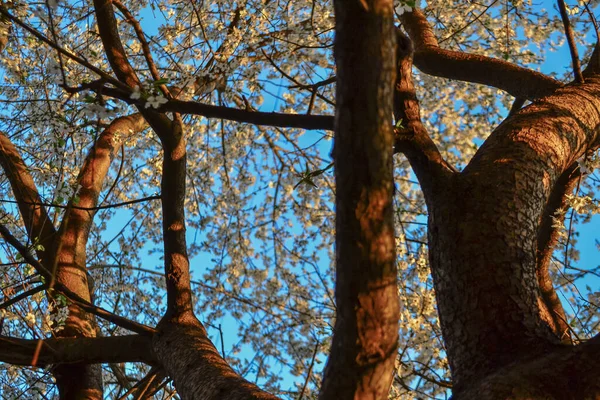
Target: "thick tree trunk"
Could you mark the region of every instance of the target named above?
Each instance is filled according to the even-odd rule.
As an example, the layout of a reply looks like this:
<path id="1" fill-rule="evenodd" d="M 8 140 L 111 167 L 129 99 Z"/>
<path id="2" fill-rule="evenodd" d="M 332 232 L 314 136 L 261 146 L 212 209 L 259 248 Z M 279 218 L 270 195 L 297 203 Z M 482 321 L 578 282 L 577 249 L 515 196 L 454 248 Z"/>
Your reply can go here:
<path id="1" fill-rule="evenodd" d="M 334 157 L 336 173 L 336 296 L 337 313 L 331 350 L 319 399 L 387 399 L 397 350 L 399 310 L 392 204 L 393 181 L 392 176 L 393 132 L 393 84 L 395 77 L 395 31 L 393 23 L 393 4 L 390 0 L 358 1 L 335 1 L 336 23 L 335 55 L 338 75 Z"/>
<path id="2" fill-rule="evenodd" d="M 508 398 L 586 398 L 597 394 L 598 384 L 589 385 L 598 369 L 592 366 L 586 367 L 574 355 L 581 355 L 584 348 L 597 352 L 596 340 L 578 347 L 562 345 L 555 328 L 556 317 L 547 305 L 537 280 L 538 232 L 552 191 L 562 174 L 583 154 L 598 147 L 598 128 L 600 121 L 600 79 L 590 79 L 583 85 L 561 88 L 553 95 L 534 103 L 506 121 L 490 136 L 464 171 L 452 177 L 447 184 L 437 188 L 429 200 L 429 230 L 430 258 L 442 328 L 453 378 L 455 398 L 503 399 Z M 589 384 L 584 397 L 572 390 L 585 383 Z M 566 371 L 570 368 L 579 372 L 557 376 L 556 371 Z"/>

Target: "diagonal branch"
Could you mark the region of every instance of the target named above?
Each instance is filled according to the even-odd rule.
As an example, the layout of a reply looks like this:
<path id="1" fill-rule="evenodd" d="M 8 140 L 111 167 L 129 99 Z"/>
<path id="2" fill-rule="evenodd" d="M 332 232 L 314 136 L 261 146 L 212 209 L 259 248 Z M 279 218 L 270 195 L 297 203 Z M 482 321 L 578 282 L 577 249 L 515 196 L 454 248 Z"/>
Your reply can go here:
<path id="1" fill-rule="evenodd" d="M 32 241 L 37 241 L 44 246 L 44 250 L 37 250 L 38 254 L 43 261 L 50 265 L 52 258 L 52 250 L 56 231 L 48 215 L 45 207 L 41 205 L 42 202 L 35 183 L 17 149 L 7 136 L 0 131 L 0 164 L 9 181 L 27 232 Z"/>
<path id="2" fill-rule="evenodd" d="M 142 335 L 151 335 L 155 333 L 155 329 L 120 316 L 112 313 L 94 305 L 90 302 L 60 283 L 56 282 L 53 289 L 63 294 L 82 309 L 105 319 L 119 326 Z M 51 273 L 37 260 L 25 246 L 16 239 L 4 225 L 0 224 L 0 234 L 5 240 L 8 243 L 16 249 L 26 262 L 33 266 L 39 274 L 50 280 Z"/>
<path id="3" fill-rule="evenodd" d="M 590 8 L 588 3 L 585 3 L 586 10 L 589 15 L 595 30 L 596 36 L 596 43 L 594 47 L 593 51 L 590 57 L 588 64 L 582 73 L 583 77 L 600 72 L 600 28 L 594 14 Z"/>
<path id="4" fill-rule="evenodd" d="M 155 81 L 159 81 L 161 78 L 156 65 L 153 59 L 149 45 L 139 22 L 131 13 L 120 0 L 112 0 L 113 4 L 122 12 L 128 22 L 131 24 L 135 31 L 142 48 L 142 52 L 152 76 Z M 168 97 L 172 97 L 166 85 L 160 84 L 159 86 L 164 95 Z"/>
<path id="5" fill-rule="evenodd" d="M 5 7 L 0 5 L 0 14 L 12 21 L 26 30 L 39 40 L 45 43 L 67 57 L 81 65 L 92 71 L 108 82 L 109 82 L 117 87 L 127 90 L 127 86 L 122 83 L 99 68 L 96 67 L 84 59 L 66 50 L 58 45 L 38 31 L 27 24 L 15 16 L 9 13 Z"/>
<path id="6" fill-rule="evenodd" d="M 92 226 L 100 193 L 114 155 L 115 149 L 119 147 L 121 140 L 131 134 L 140 132 L 147 127 L 140 113 L 116 119 L 100 134 L 86 158 L 77 179 L 78 185 L 77 195 L 71 199 L 62 219 L 59 231 L 58 244 L 49 288 L 60 287 L 66 288 L 80 299 L 91 304 L 92 298 L 88 281 L 87 264 L 87 245 L 90 230 Z M 87 312 L 79 303 L 75 301 L 68 305 L 69 312 L 63 329 L 56 335 L 62 337 L 77 336 L 92 337 L 96 336 L 95 323 L 93 315 Z M 89 210 L 70 207 L 75 203 Z M 63 379 L 64 374 L 60 373 L 57 378 Z"/>
<path id="7" fill-rule="evenodd" d="M 419 9 L 413 9 L 413 11 L 405 13 L 401 16 L 402 25 L 407 31 L 415 46 L 414 64 L 420 70 L 430 75 L 469 82 L 478 83 L 502 89 L 515 97 L 521 97 L 531 100 L 550 94 L 556 89 L 562 86 L 562 83 L 541 73 L 501 60 L 484 56 L 454 51 L 446 50 L 439 47 L 436 37 L 424 14 Z"/>
<path id="8" fill-rule="evenodd" d="M 87 240 L 94 216 L 97 210 L 99 196 L 115 152 L 124 138 L 132 134 L 138 133 L 148 127 L 140 113 L 115 119 L 99 136 L 86 158 L 77 179 L 78 189 L 76 197 L 77 201 L 71 200 L 66 210 L 60 227 L 61 237 L 61 247 L 70 248 L 69 254 L 59 254 L 60 262 L 75 266 L 85 272 L 85 261 Z M 63 259 L 64 257 L 73 258 L 68 260 Z"/>
<path id="9" fill-rule="evenodd" d="M 428 134 L 421 121 L 420 109 L 412 79 L 412 44 L 410 40 L 401 30 L 397 28 L 397 61 L 398 73 L 396 78 L 394 96 L 394 115 L 396 122 L 394 147 L 396 152 L 401 152 L 407 157 L 422 187 L 426 197 L 432 195 L 432 191 L 446 180 L 452 173 L 456 172 L 454 168 L 444 160 L 435 144 Z"/>

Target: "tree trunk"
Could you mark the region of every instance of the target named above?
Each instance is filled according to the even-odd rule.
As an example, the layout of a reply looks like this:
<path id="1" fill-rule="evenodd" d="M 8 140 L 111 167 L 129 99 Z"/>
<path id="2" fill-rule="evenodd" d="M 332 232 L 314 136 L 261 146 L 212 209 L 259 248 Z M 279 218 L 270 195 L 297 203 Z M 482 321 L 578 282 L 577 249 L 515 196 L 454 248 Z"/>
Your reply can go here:
<path id="1" fill-rule="evenodd" d="M 583 154 L 598 147 L 597 128 L 600 122 L 600 79 L 589 79 L 584 85 L 566 87 L 520 111 L 495 130 L 462 173 L 454 175 L 446 184 L 436 188 L 429 200 L 429 252 L 441 324 L 453 378 L 455 398 L 501 399 L 542 398 L 590 398 L 598 394 L 597 363 L 587 366 L 579 359 L 586 349 L 597 352 L 597 340 L 578 346 L 564 346 L 554 327 L 555 316 L 545 301 L 536 276 L 540 222 L 553 189 L 562 175 Z"/>

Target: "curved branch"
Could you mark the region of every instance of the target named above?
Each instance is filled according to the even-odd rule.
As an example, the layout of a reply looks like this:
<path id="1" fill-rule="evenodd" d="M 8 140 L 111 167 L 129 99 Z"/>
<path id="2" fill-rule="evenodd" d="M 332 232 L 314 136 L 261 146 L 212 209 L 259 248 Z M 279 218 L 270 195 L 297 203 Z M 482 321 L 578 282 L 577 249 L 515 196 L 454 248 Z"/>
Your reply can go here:
<path id="1" fill-rule="evenodd" d="M 91 303 L 91 295 L 88 283 L 87 265 L 87 245 L 90 230 L 92 226 L 100 193 L 114 155 L 115 148 L 119 147 L 121 140 L 131 134 L 142 131 L 147 126 L 140 113 L 116 119 L 101 133 L 85 160 L 78 177 L 78 190 L 76 196 L 70 200 L 60 225 L 57 250 L 49 288 L 53 288 L 57 283 L 66 288 L 81 299 Z M 84 310 L 86 309 L 75 302 L 68 305 L 69 313 L 63 330 L 57 333 L 58 336 L 95 336 L 93 317 Z M 76 202 L 77 208 L 72 207 Z"/>
<path id="2" fill-rule="evenodd" d="M 440 48 L 431 27 L 427 21 L 425 16 L 419 9 L 412 9 L 414 11 L 405 13 L 401 17 L 402 25 L 407 31 L 415 46 L 414 64 L 423 72 L 431 75 L 451 79 L 483 84 L 501 89 L 516 97 L 521 97 L 531 100 L 551 94 L 563 84 L 558 81 L 539 72 L 497 59 L 479 55 L 447 50 Z"/>
<path id="3" fill-rule="evenodd" d="M 412 80 L 412 45 L 410 40 L 401 30 L 397 28 L 397 59 L 398 73 L 396 79 L 394 95 L 394 114 L 396 122 L 394 147 L 396 152 L 400 152 L 406 155 L 416 175 L 427 198 L 432 197 L 432 191 L 446 181 L 452 173 L 456 172 L 454 168 L 444 160 L 435 144 L 428 134 L 421 121 L 419 104 Z"/>
<path id="4" fill-rule="evenodd" d="M 571 194 L 577 182 L 581 176 L 576 163 L 569 167 L 558 179 L 549 197 L 543 213 L 537 239 L 537 264 L 536 273 L 543 300 L 548 310 L 547 321 L 557 336 L 565 343 L 571 343 L 570 330 L 563 306 L 553 286 L 549 271 L 549 267 L 554 249 L 559 240 L 561 227 L 564 222 L 566 212 L 556 214 L 558 210 L 568 210 L 568 205 L 566 199 L 567 195 Z"/>
<path id="5" fill-rule="evenodd" d="M 130 87 L 140 86 L 140 82 L 138 77 L 128 60 L 118 32 L 118 28 L 111 0 L 95 0 L 93 1 L 99 33 L 103 44 L 108 61 L 118 79 Z"/>

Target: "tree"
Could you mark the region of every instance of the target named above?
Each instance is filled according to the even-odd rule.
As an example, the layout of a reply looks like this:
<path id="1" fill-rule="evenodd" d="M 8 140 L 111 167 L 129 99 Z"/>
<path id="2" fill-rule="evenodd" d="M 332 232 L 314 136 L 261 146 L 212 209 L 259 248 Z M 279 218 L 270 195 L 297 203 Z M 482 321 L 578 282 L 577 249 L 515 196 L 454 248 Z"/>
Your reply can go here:
<path id="1" fill-rule="evenodd" d="M 579 399 L 599 396 L 596 292 L 582 287 L 597 270 L 576 266 L 576 222 L 596 212 L 594 168 L 600 122 L 600 45 L 587 46 L 596 24 L 591 5 L 569 8 L 560 0 L 553 12 L 522 1 L 475 3 L 429 1 L 423 10 L 411 2 L 359 1 L 299 2 L 246 1 L 198 2 L 95 0 L 91 2 L 47 2 L 43 3 L 5 2 L 0 6 L 3 79 L 0 145 L 0 180 L 3 292 L 0 350 L 2 391 L 8 396 L 73 399 L 179 397 L 186 399 L 363 398 L 443 397 L 451 390 L 455 399 Z M 535 71 L 558 37 L 567 39 L 572 67 L 565 79 Z M 330 132 L 335 132 L 332 160 L 328 159 Z M 578 53 L 583 48 L 587 57 L 583 71 Z"/>

